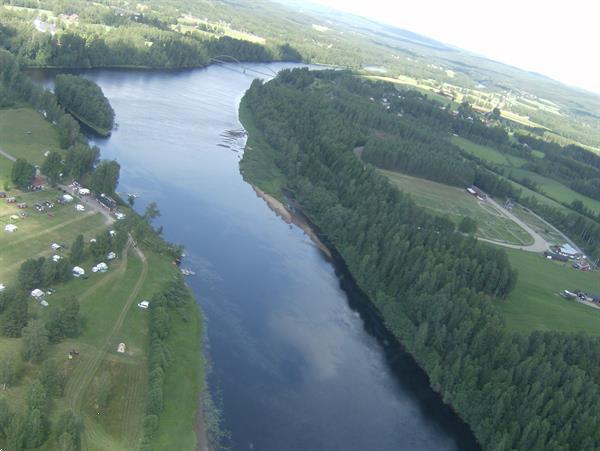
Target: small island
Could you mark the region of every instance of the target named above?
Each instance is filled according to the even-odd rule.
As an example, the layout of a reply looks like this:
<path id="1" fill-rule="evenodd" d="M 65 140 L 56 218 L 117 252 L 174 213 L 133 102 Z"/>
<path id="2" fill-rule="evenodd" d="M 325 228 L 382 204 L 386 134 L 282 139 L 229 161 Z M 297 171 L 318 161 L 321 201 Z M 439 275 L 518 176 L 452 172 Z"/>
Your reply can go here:
<path id="1" fill-rule="evenodd" d="M 55 93 L 61 105 L 72 115 L 82 123 L 90 128 L 102 136 L 109 136 L 111 131 L 114 126 L 114 112 L 108 100 L 104 95 L 101 89 L 95 82 L 78 75 L 61 74 L 56 77 L 55 86 Z"/>

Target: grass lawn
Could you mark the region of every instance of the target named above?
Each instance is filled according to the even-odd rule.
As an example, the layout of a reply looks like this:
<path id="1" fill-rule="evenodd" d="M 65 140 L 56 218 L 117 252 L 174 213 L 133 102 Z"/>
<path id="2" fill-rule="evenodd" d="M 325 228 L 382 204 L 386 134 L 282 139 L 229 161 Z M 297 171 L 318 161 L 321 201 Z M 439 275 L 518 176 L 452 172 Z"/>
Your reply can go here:
<path id="1" fill-rule="evenodd" d="M 588 197 L 576 192 L 568 187 L 555 180 L 543 176 L 533 172 L 522 169 L 511 169 L 512 175 L 518 178 L 522 178 L 527 177 L 534 181 L 539 185 L 541 190 L 545 192 L 548 197 L 558 202 L 563 202 L 569 204 L 575 200 L 579 200 L 587 207 L 596 213 L 600 213 L 600 201 Z"/>
<path id="2" fill-rule="evenodd" d="M 285 185 L 286 181 L 285 177 L 274 162 L 276 158 L 276 151 L 263 139 L 262 134 L 255 126 L 251 115 L 248 111 L 243 100 L 240 105 L 239 116 L 240 121 L 248 133 L 247 147 L 240 165 L 241 170 L 244 177 L 249 183 L 258 187 L 267 193 L 279 199 L 282 197 L 282 189 Z"/>
<path id="3" fill-rule="evenodd" d="M 532 237 L 523 229 L 511 220 L 500 214 L 493 206 L 486 204 L 481 204 L 463 189 L 442 184 L 419 178 L 409 176 L 395 172 L 380 170 L 389 180 L 402 190 L 410 193 L 417 204 L 426 208 L 435 214 L 446 216 L 457 224 L 463 217 L 468 216 L 476 220 L 478 225 L 477 235 L 484 238 L 516 244 L 526 245 L 532 243 Z"/>
<path id="4" fill-rule="evenodd" d="M 10 187 L 12 184 L 11 177 L 13 162 L 4 157 L 0 155 L 0 190 L 4 191 L 7 185 Z M 0 136 L 0 140 L 2 139 Z"/>
<path id="5" fill-rule="evenodd" d="M 509 329 L 516 332 L 526 333 L 536 330 L 552 330 L 566 332 L 583 332 L 595 335 L 600 335 L 600 310 L 561 297 L 557 294 L 564 289 L 572 291 L 578 288 L 588 292 L 600 294 L 600 274 L 596 272 L 583 272 L 573 269 L 569 263 L 560 263 L 546 259 L 541 255 L 522 251 L 506 249 L 511 266 L 517 269 L 519 273 L 517 285 L 506 301 L 497 301 L 498 310 L 505 320 Z"/>
<path id="6" fill-rule="evenodd" d="M 498 165 L 513 167 L 522 167 L 526 162 L 526 160 L 509 154 L 504 154 L 497 150 L 491 147 L 474 143 L 474 142 L 458 136 L 452 136 L 450 140 L 454 144 L 461 148 L 466 152 L 490 163 Z"/>
<path id="7" fill-rule="evenodd" d="M 29 108 L 17 108 L 13 109 L 0 109 L 0 148 L 17 158 L 24 158 L 31 163 L 38 165 L 42 164 L 44 160 L 44 153 L 49 150 L 60 150 L 58 135 L 57 129 L 48 122 L 43 116 L 33 109 Z"/>
<path id="8" fill-rule="evenodd" d="M 20 211 L 14 204 L 6 204 L 3 200 L 0 204 L 0 247 L 2 251 L 0 255 L 0 283 L 9 284 L 13 280 L 22 262 L 28 258 L 46 257 L 55 254 L 49 246 L 55 242 L 70 245 L 78 234 L 83 234 L 85 238 L 90 238 L 106 228 L 104 217 L 100 214 L 92 211 L 76 212 L 73 204 L 63 206 L 57 205 L 51 211 L 53 215 L 52 218 L 45 213 L 39 213 L 31 208 L 24 210 L 29 215 L 25 218 L 11 219 L 10 216 L 16 214 Z M 40 200 L 54 200 L 58 195 L 58 191 L 52 190 L 45 190 L 40 192 L 27 193 L 17 196 L 19 201 L 26 201 L 30 206 Z M 4 232 L 4 225 L 9 223 L 17 224 L 18 230 L 12 233 Z"/>

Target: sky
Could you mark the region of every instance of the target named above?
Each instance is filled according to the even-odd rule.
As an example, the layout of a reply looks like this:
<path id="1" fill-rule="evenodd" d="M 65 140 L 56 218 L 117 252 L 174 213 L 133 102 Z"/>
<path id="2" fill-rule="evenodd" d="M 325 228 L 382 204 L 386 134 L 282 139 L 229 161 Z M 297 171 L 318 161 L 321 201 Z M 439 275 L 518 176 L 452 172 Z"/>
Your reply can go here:
<path id="1" fill-rule="evenodd" d="M 541 73 L 564 83 L 600 93 L 600 3 L 595 0 L 497 0 L 493 1 L 455 0 L 414 0 L 409 2 L 400 0 L 312 0 L 317 3 L 373 19 L 415 32 L 487 57 L 531 71 Z"/>

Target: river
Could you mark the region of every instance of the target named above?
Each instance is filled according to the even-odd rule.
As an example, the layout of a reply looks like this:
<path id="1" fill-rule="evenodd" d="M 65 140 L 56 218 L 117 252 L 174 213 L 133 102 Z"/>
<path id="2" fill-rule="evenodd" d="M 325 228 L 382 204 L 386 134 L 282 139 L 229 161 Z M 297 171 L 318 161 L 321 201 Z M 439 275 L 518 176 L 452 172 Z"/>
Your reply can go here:
<path id="1" fill-rule="evenodd" d="M 187 279 L 206 316 L 207 353 L 211 364 L 208 387 L 222 406 L 223 424 L 231 436 L 226 442 L 234 450 L 436 450 L 477 449 L 472 434 L 430 388 L 423 372 L 387 335 L 364 301 L 344 276 L 309 239 L 301 229 L 280 220 L 241 177 L 238 166 L 245 142 L 237 116 L 238 102 L 256 74 L 233 65 L 186 71 L 93 70 L 84 73 L 101 86 L 116 112 L 117 129 L 108 139 L 94 139 L 104 158 L 115 159 L 122 165 L 119 192 L 139 194 L 135 207 L 142 212 L 149 201 L 156 201 L 162 214 L 156 223 L 163 226 L 167 240 L 186 245 L 186 264 L 198 274 Z M 278 63 L 249 65 L 265 74 L 287 66 Z M 51 83 L 51 74 L 46 74 L 45 83 Z"/>

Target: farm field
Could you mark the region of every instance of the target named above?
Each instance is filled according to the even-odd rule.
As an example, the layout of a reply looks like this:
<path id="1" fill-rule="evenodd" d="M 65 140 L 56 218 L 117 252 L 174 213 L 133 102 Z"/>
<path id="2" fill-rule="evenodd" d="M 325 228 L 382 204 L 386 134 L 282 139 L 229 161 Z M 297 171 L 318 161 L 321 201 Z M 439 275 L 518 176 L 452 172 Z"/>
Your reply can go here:
<path id="1" fill-rule="evenodd" d="M 466 152 L 480 159 L 493 164 L 512 167 L 522 167 L 526 162 L 526 160 L 512 155 L 505 154 L 491 147 L 475 143 L 459 136 L 452 136 L 450 140 L 454 144 L 461 148 Z"/>
<path id="2" fill-rule="evenodd" d="M 523 178 L 527 177 L 537 183 L 542 191 L 546 193 L 547 197 L 559 202 L 570 204 L 573 200 L 580 200 L 587 208 L 600 214 L 600 201 L 591 198 L 583 195 L 577 192 L 555 180 L 543 176 L 530 171 L 518 168 L 515 168 L 511 170 L 513 176 L 519 178 Z"/>
<path id="3" fill-rule="evenodd" d="M 547 260 L 542 255 L 516 250 L 506 249 L 512 267 L 518 270 L 519 274 L 516 288 L 507 299 L 496 304 L 509 329 L 515 332 L 526 333 L 537 331 L 585 332 L 594 335 L 600 335 L 600 310 L 574 301 L 562 298 L 558 293 L 564 289 L 571 290 L 579 289 L 595 294 L 600 294 L 600 274 L 596 272 L 584 272 L 573 269 L 570 262 L 563 263 Z"/>
<path id="4" fill-rule="evenodd" d="M 492 240 L 505 242 L 510 244 L 523 245 L 531 244 L 533 240 L 529 234 L 514 222 L 504 216 L 489 204 L 482 204 L 463 189 L 442 184 L 390 171 L 380 170 L 379 172 L 386 176 L 394 184 L 400 189 L 411 194 L 416 203 L 439 215 L 446 216 L 457 224 L 463 217 L 468 216 L 476 220 L 478 225 L 477 236 Z"/>
<path id="5" fill-rule="evenodd" d="M 0 109 L 0 149 L 5 151 L 17 158 L 23 158 L 33 164 L 40 165 L 44 162 L 44 153 L 49 150 L 60 150 L 58 138 L 58 130 L 45 120 L 43 116 L 36 111 L 30 108 L 17 108 L 13 109 Z"/>

